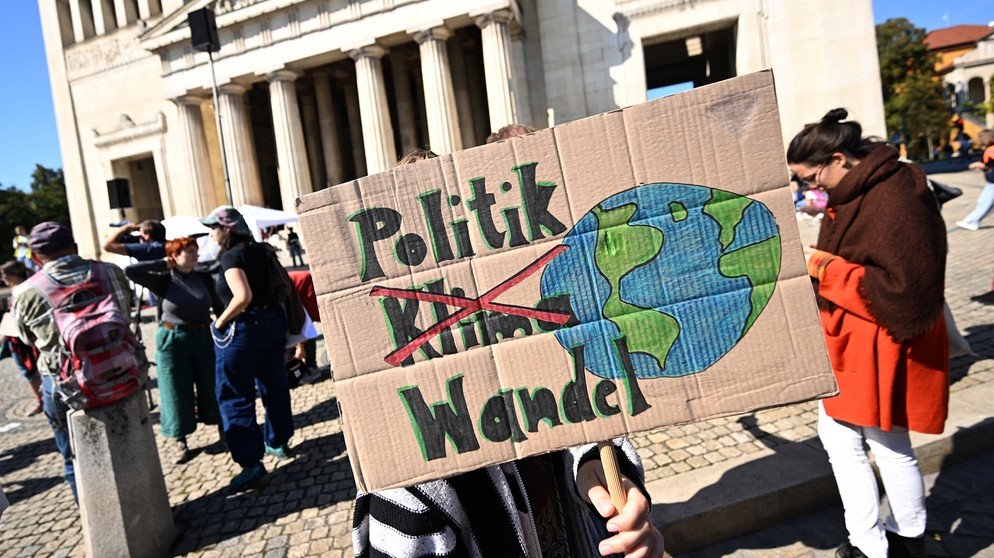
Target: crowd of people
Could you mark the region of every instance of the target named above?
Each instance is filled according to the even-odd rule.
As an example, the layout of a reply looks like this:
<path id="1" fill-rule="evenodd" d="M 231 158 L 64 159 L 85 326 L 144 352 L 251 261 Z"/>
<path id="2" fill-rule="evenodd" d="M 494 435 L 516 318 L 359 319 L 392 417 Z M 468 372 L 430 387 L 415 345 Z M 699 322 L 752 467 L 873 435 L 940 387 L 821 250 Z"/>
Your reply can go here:
<path id="1" fill-rule="evenodd" d="M 944 313 L 946 235 L 939 209 L 920 167 L 900 161 L 895 147 L 865 135 L 844 109 L 835 109 L 794 136 L 786 153 L 798 213 L 821 220 L 818 242 L 804 251 L 840 395 L 820 402 L 818 430 L 842 496 L 848 540 L 836 553 L 840 558 L 923 556 L 926 515 L 923 479 L 910 442 L 910 432 L 941 433 L 948 412 L 949 350 Z M 186 439 L 201 424 L 214 426 L 241 471 L 230 480 L 232 490 L 258 489 L 268 478 L 262 457 L 290 458 L 294 425 L 286 363 L 293 358 L 314 366 L 314 342 L 289 343 L 290 313 L 278 294 L 284 282 L 292 282 L 309 319 L 320 321 L 309 271 L 286 274 L 268 244 L 257 242 L 237 208 L 222 205 L 202 219 L 221 252 L 213 267 L 200 264 L 196 238 L 168 239 L 159 222 L 118 227 L 103 246 L 106 252 L 128 255 L 138 261 L 124 269 L 79 257 L 70 229 L 52 221 L 16 231 L 15 259 L 0 267 L 3 280 L 14 288 L 14 313 L 21 336 L 5 341 L 38 402 L 31 413 L 45 412 L 64 460 L 64 477 L 76 496 L 71 444 L 65 426 L 67 407 L 56 395 L 58 334 L 51 319 L 52 307 L 29 280 L 33 273 L 42 273 L 67 286 L 78 284 L 97 266 L 104 266 L 108 290 L 128 314 L 133 307 L 129 279 L 155 296 L 159 434 L 170 440 L 170 459 L 179 465 L 193 458 Z M 664 542 L 649 518 L 650 503 L 639 458 L 629 440 L 614 440 L 628 502 L 620 510 L 612 503 L 600 457 L 591 445 L 492 466 L 404 488 L 357 494 L 353 523 L 355 556 L 608 556 L 661 556 Z M 979 135 L 985 157 L 971 167 L 989 174 L 975 212 L 958 225 L 974 231 L 994 204 L 994 134 L 987 130 Z M 891 514 L 881 517 L 877 484 L 864 444 L 875 454 Z M 528 126 L 510 125 L 490 135 L 488 144 L 534 131 Z M 300 238 L 288 227 L 288 246 L 294 266 L 304 266 Z M 408 153 L 398 164 L 405 165 L 436 157 L 428 148 Z M 256 397 L 262 400 L 266 418 L 261 428 L 256 419 Z"/>

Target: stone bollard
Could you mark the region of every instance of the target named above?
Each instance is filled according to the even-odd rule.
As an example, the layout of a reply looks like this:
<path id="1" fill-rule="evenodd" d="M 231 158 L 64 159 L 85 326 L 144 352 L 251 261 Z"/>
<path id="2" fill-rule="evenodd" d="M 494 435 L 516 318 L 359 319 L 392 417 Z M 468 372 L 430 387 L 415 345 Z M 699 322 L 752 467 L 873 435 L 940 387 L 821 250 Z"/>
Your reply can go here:
<path id="1" fill-rule="evenodd" d="M 126 556 L 137 558 L 169 556 L 169 548 L 177 534 L 155 441 L 149 411 L 144 392 L 140 391 L 117 403 L 93 409 L 69 412 L 69 427 L 73 446 L 75 470 L 86 555 L 90 558 L 119 557 Z"/>

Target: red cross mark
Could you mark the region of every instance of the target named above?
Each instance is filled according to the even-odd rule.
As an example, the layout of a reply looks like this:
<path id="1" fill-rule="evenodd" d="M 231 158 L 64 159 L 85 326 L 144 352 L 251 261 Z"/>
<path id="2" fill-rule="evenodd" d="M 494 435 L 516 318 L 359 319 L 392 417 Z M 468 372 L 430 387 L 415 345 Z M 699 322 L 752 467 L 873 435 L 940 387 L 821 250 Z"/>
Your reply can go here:
<path id="1" fill-rule="evenodd" d="M 558 245 L 520 271 L 477 298 L 472 298 L 419 291 L 376 286 L 370 291 L 370 296 L 386 296 L 403 299 L 440 303 L 461 308 L 459 311 L 438 322 L 403 346 L 390 353 L 384 360 L 393 366 L 399 366 L 402 361 L 411 355 L 420 347 L 438 335 L 446 328 L 480 310 L 489 310 L 563 325 L 570 319 L 569 313 L 542 310 L 492 302 L 499 296 L 524 280 L 568 248 L 566 245 Z"/>

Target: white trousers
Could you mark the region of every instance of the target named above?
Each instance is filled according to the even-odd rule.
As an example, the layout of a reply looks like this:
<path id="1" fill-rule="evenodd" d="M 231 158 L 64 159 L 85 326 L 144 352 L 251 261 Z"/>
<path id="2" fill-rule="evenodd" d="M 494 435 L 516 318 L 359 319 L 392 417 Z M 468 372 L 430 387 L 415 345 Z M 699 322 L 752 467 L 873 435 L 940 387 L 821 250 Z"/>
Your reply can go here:
<path id="1" fill-rule="evenodd" d="M 870 558 L 886 558 L 888 546 L 884 528 L 904 537 L 920 537 L 925 533 L 926 521 L 924 482 L 911 445 L 909 433 L 906 429 L 895 427 L 893 431 L 886 432 L 877 427 L 861 427 L 833 419 L 825 413 L 824 407 L 820 404 L 818 433 L 829 458 L 843 503 L 845 524 L 849 533 L 849 541 Z M 878 484 L 863 444 L 864 439 L 874 454 L 892 514 L 883 522 L 880 517 Z"/>

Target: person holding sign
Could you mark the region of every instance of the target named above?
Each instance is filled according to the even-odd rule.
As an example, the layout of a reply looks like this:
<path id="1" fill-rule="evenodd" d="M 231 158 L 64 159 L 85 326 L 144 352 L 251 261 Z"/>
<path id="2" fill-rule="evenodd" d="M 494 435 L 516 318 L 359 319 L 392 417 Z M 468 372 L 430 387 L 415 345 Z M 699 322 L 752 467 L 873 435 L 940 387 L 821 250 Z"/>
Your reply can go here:
<path id="1" fill-rule="evenodd" d="M 657 557 L 663 554 L 663 537 L 653 525 L 649 516 L 650 502 L 642 483 L 643 473 L 637 451 L 628 439 L 618 439 L 613 446 L 626 501 L 619 507 L 612 503 L 608 479 L 596 445 L 592 444 L 486 467 L 438 480 L 403 488 L 357 494 L 353 523 L 353 542 L 355 557 L 382 556 L 405 558 L 418 556 L 529 557 L 563 556 L 582 557 L 620 555 L 636 557 Z M 411 164 L 438 156 L 423 147 L 404 156 L 398 165 Z"/>
<path id="2" fill-rule="evenodd" d="M 840 394 L 821 402 L 818 434 L 828 454 L 841 496 L 849 539 L 835 553 L 840 557 L 925 556 L 924 536 L 926 514 L 923 479 L 910 442 L 909 430 L 932 434 L 942 433 L 947 415 L 949 386 L 949 347 L 943 314 L 946 229 L 922 169 L 899 161 L 897 150 L 872 138 L 863 138 L 860 123 L 848 121 L 845 109 L 834 109 L 793 137 L 786 155 L 791 170 L 808 183 L 829 193 L 828 204 L 816 247 L 805 248 L 808 270 L 815 288 L 827 347 Z M 874 453 L 891 507 L 891 517 L 880 520 L 877 482 L 864 449 L 864 441 Z"/>

